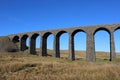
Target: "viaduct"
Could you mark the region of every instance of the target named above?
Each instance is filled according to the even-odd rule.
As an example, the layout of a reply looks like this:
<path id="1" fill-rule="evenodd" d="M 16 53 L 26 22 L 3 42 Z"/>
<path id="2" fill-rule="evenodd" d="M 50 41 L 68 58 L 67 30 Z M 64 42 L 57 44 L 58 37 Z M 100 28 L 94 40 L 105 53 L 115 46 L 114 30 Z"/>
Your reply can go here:
<path id="1" fill-rule="evenodd" d="M 8 35 L 9 39 L 15 43 L 19 42 L 19 50 L 22 51 L 26 50 L 26 41 L 29 36 L 30 41 L 29 43 L 30 45 L 28 50 L 29 54 L 36 54 L 35 51 L 36 42 L 36 38 L 39 36 L 41 37 L 40 44 L 40 51 L 39 55 L 42 56 L 46 56 L 47 54 L 47 37 L 51 34 L 55 35 L 54 36 L 54 41 L 53 46 L 54 44 L 53 52 L 54 50 L 53 56 L 57 58 L 61 57 L 60 56 L 60 40 L 59 40 L 61 35 L 64 33 L 68 33 L 69 37 L 69 59 L 71 60 L 75 60 L 74 42 L 74 35 L 78 32 L 84 32 L 86 35 L 86 61 L 94 62 L 96 59 L 95 50 L 94 35 L 95 35 L 97 31 L 103 30 L 109 33 L 110 45 L 110 61 L 115 60 L 116 56 L 115 50 L 114 37 L 114 32 L 118 29 L 120 29 L 120 24 L 111 24 L 107 25 L 103 25 L 89 26 L 84 26 L 69 28 L 60 29 L 52 30 L 38 31 L 34 32 L 30 32 L 15 34 Z"/>

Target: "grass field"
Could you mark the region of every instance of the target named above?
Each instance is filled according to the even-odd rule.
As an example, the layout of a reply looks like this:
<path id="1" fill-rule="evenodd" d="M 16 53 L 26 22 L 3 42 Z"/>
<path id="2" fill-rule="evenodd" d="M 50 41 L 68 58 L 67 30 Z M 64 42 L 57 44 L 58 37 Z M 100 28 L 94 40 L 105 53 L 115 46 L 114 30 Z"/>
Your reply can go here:
<path id="1" fill-rule="evenodd" d="M 25 53 L 8 53 L 0 54 L 0 80 L 120 80 L 120 59 L 118 55 L 118 57 L 115 61 L 111 62 L 109 61 L 109 57 L 108 53 L 102 52 L 98 52 L 96 53 L 97 57 L 97 61 L 93 63 L 91 62 L 86 62 L 85 60 L 85 56 L 86 56 L 84 51 L 76 51 L 76 59 L 75 61 L 71 61 L 67 59 L 68 53 L 67 55 L 67 51 L 62 51 L 61 58 L 56 58 L 48 56 L 49 57 L 42 57 L 35 55 L 30 55 L 24 52 Z M 50 54 L 51 54 L 50 50 L 49 53 Z"/>

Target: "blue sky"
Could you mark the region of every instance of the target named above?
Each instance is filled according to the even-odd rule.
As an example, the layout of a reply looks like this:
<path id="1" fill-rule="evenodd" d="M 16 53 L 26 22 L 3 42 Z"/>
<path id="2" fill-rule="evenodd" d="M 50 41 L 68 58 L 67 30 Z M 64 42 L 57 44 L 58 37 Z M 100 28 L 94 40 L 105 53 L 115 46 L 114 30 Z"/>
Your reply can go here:
<path id="1" fill-rule="evenodd" d="M 60 28 L 67 28 L 75 26 L 81 26 L 101 24 L 105 24 L 120 23 L 120 8 L 119 3 L 120 5 L 120 0 L 0 0 L 0 36 L 4 36 L 9 34 L 25 32 L 29 32 L 33 31 L 44 30 Z M 109 51 L 109 35 L 106 33 L 108 32 L 100 31 L 95 36 L 96 40 L 97 38 L 96 45 L 96 50 L 105 51 Z M 78 49 L 85 50 L 86 46 L 85 36 L 83 33 L 79 33 L 75 35 L 77 36 L 76 42 L 80 41 L 78 42 L 80 43 L 76 43 L 76 49 Z M 120 51 L 120 45 L 119 47 L 120 42 L 120 38 L 119 34 L 120 32 L 119 29 L 116 33 L 115 31 L 116 51 Z M 64 39 L 66 38 L 67 40 L 68 36 L 65 33 L 61 39 L 61 48 L 63 49 L 67 49 L 68 42 Z M 52 36 L 49 36 L 48 40 L 52 40 Z M 52 44 L 51 44 L 47 47 L 51 49 Z M 106 37 L 106 39 L 105 40 L 100 38 L 101 37 Z M 101 44 L 105 43 L 105 45 L 104 46 Z M 99 35 L 100 37 L 97 36 Z"/>

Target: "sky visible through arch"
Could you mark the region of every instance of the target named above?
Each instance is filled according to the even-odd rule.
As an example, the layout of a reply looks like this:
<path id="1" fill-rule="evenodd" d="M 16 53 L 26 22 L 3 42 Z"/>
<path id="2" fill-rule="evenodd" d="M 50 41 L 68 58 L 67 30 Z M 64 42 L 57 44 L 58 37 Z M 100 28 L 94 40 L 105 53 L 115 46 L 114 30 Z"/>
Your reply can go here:
<path id="1" fill-rule="evenodd" d="M 4 36 L 10 34 L 25 32 L 29 32 L 33 31 L 44 30 L 60 28 L 67 28 L 77 26 L 95 25 L 100 24 L 105 24 L 120 23 L 120 8 L 119 3 L 120 5 L 120 0 L 0 0 L 0 36 Z M 103 31 L 99 31 L 95 36 L 95 45 L 97 45 L 96 48 L 97 51 L 110 51 L 109 36 L 109 35 L 107 32 Z M 75 37 L 75 48 L 78 50 L 85 50 L 86 47 L 86 43 L 85 38 L 86 40 L 85 34 L 81 33 L 77 33 Z M 115 41 L 116 51 L 119 52 L 120 52 L 120 30 L 118 30 L 114 33 L 115 35 Z M 68 39 L 67 33 L 61 36 L 61 48 L 64 49 L 68 49 L 68 43 L 66 39 Z M 49 46 L 48 44 L 48 48 L 52 49 L 52 44 L 50 44 Z M 52 40 L 53 37 L 51 36 L 47 39 Z M 39 44 L 36 45 L 39 46 Z"/>

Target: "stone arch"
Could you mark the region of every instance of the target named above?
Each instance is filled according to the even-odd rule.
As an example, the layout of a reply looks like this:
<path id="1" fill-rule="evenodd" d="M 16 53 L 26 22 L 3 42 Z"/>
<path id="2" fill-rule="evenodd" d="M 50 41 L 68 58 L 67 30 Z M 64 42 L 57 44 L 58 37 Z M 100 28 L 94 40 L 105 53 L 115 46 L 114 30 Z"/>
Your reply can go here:
<path id="1" fill-rule="evenodd" d="M 93 35 L 97 34 L 95 33 L 101 30 L 103 30 L 109 33 L 110 35 L 110 30 L 106 28 L 102 27 L 99 28 L 98 28 L 94 31 Z"/>
<path id="2" fill-rule="evenodd" d="M 25 34 L 21 37 L 21 51 L 23 51 L 29 48 L 28 47 L 26 44 L 27 38 L 29 38 L 29 35 Z"/>
<path id="3" fill-rule="evenodd" d="M 93 34 L 94 38 L 94 42 L 96 41 L 95 40 L 95 34 L 100 31 L 104 31 L 108 33 L 109 43 L 108 42 L 109 46 L 109 50 L 110 51 L 110 37 L 111 33 L 109 29 L 103 27 L 99 27 L 101 28 L 97 28 L 94 32 Z M 109 61 L 111 57 L 110 58 L 111 54 L 112 53 L 110 52 L 109 52 L 110 54 L 106 53 L 103 54 L 108 54 L 109 55 Z M 95 42 L 94 45 L 94 47 L 96 47 Z M 105 57 L 107 55 L 102 56 Z M 106 60 L 106 59 L 107 58 L 103 59 Z M 96 53 L 96 49 L 95 50 Z M 100 54 L 98 54 L 98 55 L 99 55 Z M 96 54 L 96 55 L 97 55 L 97 54 Z"/>
<path id="4" fill-rule="evenodd" d="M 46 38 L 50 35 L 54 33 L 51 32 L 47 32 L 43 34 L 43 38 Z"/>
<path id="5" fill-rule="evenodd" d="M 74 47 L 73 47 L 74 53 L 75 53 L 76 59 L 86 59 L 86 52 L 82 52 L 82 53 L 85 53 L 80 55 L 80 49 L 79 52 L 75 50 L 75 47 L 76 47 L 76 41 L 75 41 L 76 40 L 75 38 L 77 37 L 77 40 L 78 40 L 78 37 L 76 36 L 78 33 L 80 36 L 81 32 L 85 34 L 84 36 L 82 35 L 82 38 L 85 37 L 85 43 L 84 43 L 84 41 L 83 41 L 83 44 L 85 44 L 85 48 L 86 48 L 86 40 L 87 40 L 86 37 L 87 35 L 86 32 L 83 30 L 82 29 L 77 29 L 73 31 L 71 36 L 73 38 L 73 45 Z M 77 44 L 80 44 L 77 42 Z M 85 50 L 86 51 L 86 49 Z M 83 55 L 81 56 L 81 55 Z M 80 33 L 80 34 L 79 34 Z"/>
<path id="6" fill-rule="evenodd" d="M 58 37 L 59 37 L 64 33 L 69 33 L 67 31 L 61 30 L 63 31 L 59 31 L 56 35 Z"/>
<path id="7" fill-rule="evenodd" d="M 72 36 L 74 36 L 76 33 L 81 32 L 87 33 L 83 30 L 81 29 L 77 29 L 72 32 Z"/>
<path id="8" fill-rule="evenodd" d="M 120 29 L 120 26 L 118 26 L 118 27 L 114 29 L 114 32 L 119 29 Z"/>
<path id="9" fill-rule="evenodd" d="M 56 53 L 57 57 L 60 57 L 61 52 L 59 51 L 61 51 L 60 48 L 60 38 L 62 34 L 67 33 L 68 35 L 70 34 L 66 31 L 62 30 L 57 33 L 55 38 L 56 42 Z M 68 49 L 67 52 L 65 53 L 68 53 Z M 66 56 L 67 56 L 67 55 L 66 54 Z"/>
<path id="10" fill-rule="evenodd" d="M 17 43 L 19 42 L 19 36 L 15 35 L 17 36 L 15 36 L 12 38 L 12 42 Z"/>
<path id="11" fill-rule="evenodd" d="M 36 41 L 37 37 L 41 37 L 40 36 L 38 33 L 34 33 L 30 38 L 30 54 L 37 54 L 36 49 Z M 39 45 L 40 45 L 40 44 L 39 43 Z"/>

